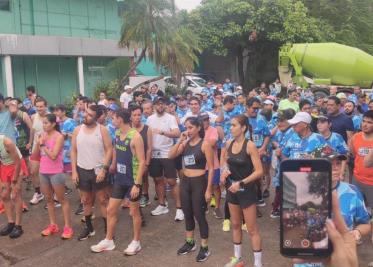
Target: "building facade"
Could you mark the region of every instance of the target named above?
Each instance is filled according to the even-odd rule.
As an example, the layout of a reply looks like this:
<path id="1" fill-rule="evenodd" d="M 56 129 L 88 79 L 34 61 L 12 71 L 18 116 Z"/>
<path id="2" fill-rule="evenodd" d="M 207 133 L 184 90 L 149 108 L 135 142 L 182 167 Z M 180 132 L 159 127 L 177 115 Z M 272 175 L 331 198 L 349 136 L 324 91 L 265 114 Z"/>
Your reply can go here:
<path id="1" fill-rule="evenodd" d="M 122 21 L 121 12 L 121 1 L 113 0 L 0 0 L 0 92 L 7 96 L 25 97 L 25 88 L 29 85 L 34 85 L 37 89 L 37 94 L 44 96 L 50 103 L 61 103 L 71 97 L 74 93 L 91 96 L 95 86 L 99 83 L 119 78 L 128 71 L 130 62 L 133 57 L 133 51 L 118 47 L 118 43 Z"/>

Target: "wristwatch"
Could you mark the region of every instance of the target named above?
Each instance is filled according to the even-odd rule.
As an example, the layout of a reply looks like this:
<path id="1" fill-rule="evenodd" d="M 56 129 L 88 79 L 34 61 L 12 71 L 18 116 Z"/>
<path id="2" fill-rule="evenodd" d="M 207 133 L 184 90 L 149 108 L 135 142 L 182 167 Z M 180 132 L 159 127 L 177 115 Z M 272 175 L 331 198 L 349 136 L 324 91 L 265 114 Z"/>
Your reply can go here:
<path id="1" fill-rule="evenodd" d="M 140 189 L 141 188 L 141 184 L 135 184 L 133 185 Z"/>
<path id="2" fill-rule="evenodd" d="M 240 181 L 239 184 L 240 188 L 244 188 L 245 184 L 243 181 Z"/>

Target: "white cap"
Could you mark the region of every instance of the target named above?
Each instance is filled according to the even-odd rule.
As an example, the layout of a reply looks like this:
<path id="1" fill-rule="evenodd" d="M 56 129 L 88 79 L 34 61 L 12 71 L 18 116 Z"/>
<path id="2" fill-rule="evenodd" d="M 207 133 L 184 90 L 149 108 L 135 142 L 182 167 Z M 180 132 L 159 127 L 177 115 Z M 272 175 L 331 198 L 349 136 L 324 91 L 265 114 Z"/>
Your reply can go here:
<path id="1" fill-rule="evenodd" d="M 263 103 L 267 105 L 274 105 L 274 102 L 272 100 L 268 99 L 266 99 Z"/>
<path id="2" fill-rule="evenodd" d="M 241 87 L 240 85 L 235 88 L 238 90 L 242 90 L 242 85 Z"/>
<path id="3" fill-rule="evenodd" d="M 345 93 L 341 92 L 337 94 L 336 97 L 340 99 L 347 99 L 347 97 Z"/>
<path id="4" fill-rule="evenodd" d="M 302 122 L 309 124 L 311 123 L 312 119 L 310 114 L 306 112 L 299 112 L 290 120 L 288 120 L 288 122 L 290 125 L 294 125 L 299 123 Z"/>
<path id="5" fill-rule="evenodd" d="M 132 89 L 133 87 L 129 85 L 126 85 L 124 88 L 124 90 Z"/>

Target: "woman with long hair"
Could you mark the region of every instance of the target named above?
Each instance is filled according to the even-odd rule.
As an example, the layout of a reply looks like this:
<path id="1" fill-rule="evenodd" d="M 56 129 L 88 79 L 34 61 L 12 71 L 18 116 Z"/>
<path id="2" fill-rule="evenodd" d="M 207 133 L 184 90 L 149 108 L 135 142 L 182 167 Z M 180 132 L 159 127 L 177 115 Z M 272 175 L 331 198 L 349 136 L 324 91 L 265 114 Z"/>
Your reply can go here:
<path id="1" fill-rule="evenodd" d="M 56 116 L 53 114 L 47 114 L 43 120 L 43 128 L 44 132 L 38 137 L 35 153 L 40 155 L 40 178 L 42 191 L 46 198 L 49 218 L 50 222 L 46 229 L 41 232 L 42 236 L 49 236 L 59 232 L 55 214 L 54 193 L 59 203 L 62 205 L 63 216 L 65 224 L 61 238 L 64 239 L 70 239 L 73 235 L 73 231 L 71 227 L 70 212 L 70 207 L 69 202 L 65 197 L 65 188 L 66 176 L 63 172 L 63 153 L 64 137 L 60 132 L 59 125 Z"/>
<path id="2" fill-rule="evenodd" d="M 183 170 L 183 176 L 180 183 L 180 189 L 181 205 L 185 216 L 186 232 L 186 243 L 177 251 L 178 255 L 184 255 L 195 250 L 196 246 L 194 239 L 195 219 L 199 226 L 201 241 L 201 247 L 196 259 L 197 262 L 205 262 L 210 254 L 208 247 L 208 239 L 209 229 L 205 214 L 207 208 L 207 204 L 210 200 L 213 191 L 212 182 L 214 171 L 214 161 L 213 150 L 211 144 L 203 140 L 205 134 L 203 124 L 197 117 L 190 117 L 185 121 L 186 131 L 181 136 L 178 143 L 174 145 L 169 154 L 169 158 L 173 159 L 182 154 Z M 206 175 L 206 164 L 208 171 Z"/>
<path id="3" fill-rule="evenodd" d="M 237 115 L 231 121 L 231 132 L 233 139 L 226 143 L 226 148 L 222 154 L 221 177 L 221 183 L 225 184 L 227 192 L 226 199 L 228 203 L 231 216 L 231 223 L 234 247 L 234 257 L 232 257 L 230 262 L 224 266 L 228 267 L 243 266 L 241 250 L 242 234 L 241 226 L 242 220 L 242 213 L 245 220 L 247 231 L 251 239 L 252 246 L 254 253 L 254 267 L 262 267 L 262 249 L 261 238 L 256 220 L 256 212 L 257 192 L 256 181 L 261 178 L 263 174 L 263 170 L 259 154 L 255 145 L 252 141 L 245 137 L 246 133 L 249 129 L 247 117 L 243 115 Z"/>

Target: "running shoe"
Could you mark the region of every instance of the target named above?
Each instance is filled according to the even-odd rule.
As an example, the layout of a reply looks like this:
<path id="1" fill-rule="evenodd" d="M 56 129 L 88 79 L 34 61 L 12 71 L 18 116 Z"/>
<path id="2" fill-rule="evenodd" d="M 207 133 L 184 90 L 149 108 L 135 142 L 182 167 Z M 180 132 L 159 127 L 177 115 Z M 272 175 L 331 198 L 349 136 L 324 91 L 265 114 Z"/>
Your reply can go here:
<path id="1" fill-rule="evenodd" d="M 210 252 L 208 248 L 209 247 L 201 247 L 199 252 L 196 258 L 196 261 L 199 262 L 205 262 L 207 260 L 211 253 Z"/>
<path id="2" fill-rule="evenodd" d="M 222 230 L 225 232 L 229 232 L 230 230 L 230 221 L 229 219 L 225 219 L 223 222 L 223 226 Z"/>
<path id="3" fill-rule="evenodd" d="M 113 240 L 109 240 L 105 239 L 103 240 L 102 240 L 96 245 L 91 246 L 91 251 L 95 253 L 99 253 L 105 251 L 110 251 L 115 249 L 115 245 Z"/>
<path id="4" fill-rule="evenodd" d="M 185 220 L 184 219 L 184 214 L 182 210 L 183 209 L 176 209 L 175 221 L 177 222 Z"/>
<path id="5" fill-rule="evenodd" d="M 23 227 L 19 225 L 15 225 L 12 231 L 9 235 L 10 238 L 13 239 L 19 238 L 24 232 L 22 228 Z"/>
<path id="6" fill-rule="evenodd" d="M 73 229 L 70 227 L 64 227 L 63 232 L 61 236 L 61 238 L 65 240 L 70 239 L 72 238 L 73 234 Z"/>
<path id="7" fill-rule="evenodd" d="M 196 245 L 194 241 L 192 242 L 185 242 L 185 243 L 177 252 L 178 255 L 185 255 L 191 252 L 196 250 Z"/>
<path id="8" fill-rule="evenodd" d="M 262 207 L 266 206 L 266 202 L 265 204 L 264 199 L 260 199 L 258 200 L 256 205 L 260 207 Z"/>
<path id="9" fill-rule="evenodd" d="M 144 208 L 145 207 L 151 204 L 151 203 L 149 199 L 150 198 L 144 195 L 142 195 L 140 199 L 140 207 Z"/>
<path id="10" fill-rule="evenodd" d="M 83 223 L 87 222 L 86 221 L 85 216 L 82 216 L 81 221 Z M 96 219 L 95 218 L 95 214 L 92 214 L 91 219 L 92 220 Z"/>
<path id="11" fill-rule="evenodd" d="M 0 236 L 6 236 L 10 234 L 13 230 L 13 229 L 15 226 L 15 224 L 13 223 L 8 223 L 7 225 L 0 230 Z"/>
<path id="12" fill-rule="evenodd" d="M 169 210 L 166 206 L 158 205 L 152 212 L 151 210 L 151 215 L 155 216 L 164 215 L 162 214 L 166 214 L 170 211 Z"/>
<path id="13" fill-rule="evenodd" d="M 81 203 L 80 203 L 76 211 L 75 210 L 75 215 L 82 215 L 84 212 L 83 204 Z"/>
<path id="14" fill-rule="evenodd" d="M 211 207 L 215 208 L 216 206 L 216 201 L 215 196 L 212 196 L 211 199 L 210 203 L 210 207 Z"/>
<path id="15" fill-rule="evenodd" d="M 244 265 L 242 258 L 231 257 L 231 261 L 228 263 L 223 266 L 225 267 L 243 267 Z"/>
<path id="16" fill-rule="evenodd" d="M 276 210 L 274 210 L 273 212 L 272 210 L 270 217 L 273 218 L 279 218 L 280 216 L 280 211 Z"/>
<path id="17" fill-rule="evenodd" d="M 223 219 L 223 215 L 220 209 L 219 208 L 215 208 L 217 209 L 214 209 L 214 217 L 217 219 Z"/>
<path id="18" fill-rule="evenodd" d="M 263 192 L 263 198 L 269 198 L 270 194 L 269 190 L 267 189 L 266 188 Z"/>
<path id="19" fill-rule="evenodd" d="M 141 248 L 140 241 L 138 241 L 132 240 L 130 244 L 128 246 L 124 251 L 123 253 L 128 256 L 132 256 L 137 254 L 137 253 L 141 251 Z"/>
<path id="20" fill-rule="evenodd" d="M 57 225 L 55 224 L 52 224 L 48 225 L 46 229 L 44 229 L 41 233 L 42 236 L 49 236 L 51 235 L 59 232 L 59 229 Z"/>
<path id="21" fill-rule="evenodd" d="M 82 231 L 78 237 L 78 240 L 81 241 L 88 239 L 88 238 L 93 236 L 95 235 L 95 231 L 94 230 L 90 231 L 86 226 Z"/>
<path id="22" fill-rule="evenodd" d="M 35 192 L 31 200 L 30 199 L 30 204 L 35 205 L 39 204 L 38 203 L 44 199 L 44 195 L 42 193 L 38 194 L 40 193 Z"/>

